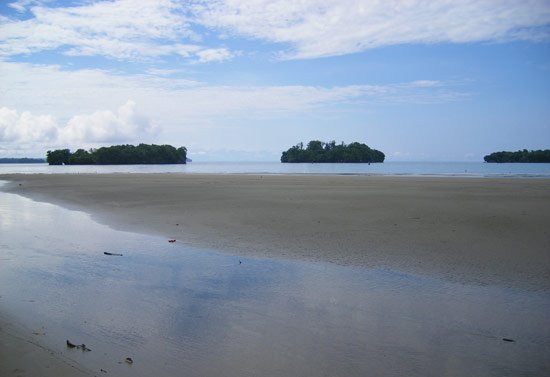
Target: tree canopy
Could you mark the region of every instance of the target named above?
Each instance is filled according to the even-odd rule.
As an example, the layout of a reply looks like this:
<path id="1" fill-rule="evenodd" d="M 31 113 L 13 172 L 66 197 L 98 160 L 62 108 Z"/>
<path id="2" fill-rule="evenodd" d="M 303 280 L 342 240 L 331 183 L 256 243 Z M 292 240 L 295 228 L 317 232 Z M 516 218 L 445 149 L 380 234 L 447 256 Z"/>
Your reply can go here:
<path id="1" fill-rule="evenodd" d="M 307 145 L 305 149 L 302 142 L 294 146 L 282 153 L 281 162 L 295 163 L 304 162 L 327 163 L 345 163 L 343 162 L 357 163 L 383 162 L 385 158 L 384 153 L 375 149 L 371 149 L 368 145 L 362 143 L 354 142 L 348 145 L 344 143 L 338 144 L 334 141 L 328 143 L 316 140 L 312 140 Z"/>
<path id="2" fill-rule="evenodd" d="M 485 162 L 498 163 L 550 163 L 550 150 L 533 150 L 529 151 L 525 149 L 514 152 L 507 151 L 495 152 L 485 156 L 484 158 Z"/>
<path id="3" fill-rule="evenodd" d="M 185 147 L 176 148 L 170 145 L 139 144 L 138 146 L 130 145 L 118 145 L 89 150 L 79 149 L 72 153 L 67 149 L 48 151 L 46 161 L 51 165 L 106 165 L 129 164 L 185 164 L 187 151 Z"/>

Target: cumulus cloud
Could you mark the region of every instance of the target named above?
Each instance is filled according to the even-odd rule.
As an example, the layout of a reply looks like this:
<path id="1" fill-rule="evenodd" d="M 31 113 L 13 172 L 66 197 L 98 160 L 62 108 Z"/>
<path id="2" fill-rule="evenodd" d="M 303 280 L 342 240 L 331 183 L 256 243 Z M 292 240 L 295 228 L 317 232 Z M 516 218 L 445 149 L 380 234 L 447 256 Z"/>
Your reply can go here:
<path id="1" fill-rule="evenodd" d="M 97 111 L 91 114 L 81 115 L 77 115 L 71 118 L 66 127 L 60 129 L 60 141 L 65 142 L 69 142 L 74 141 L 98 143 L 111 142 L 124 142 L 136 140 L 145 135 L 153 135 L 158 132 L 158 128 L 152 124 L 148 118 L 138 114 L 135 110 L 135 102 L 129 100 L 114 113 L 111 111 Z"/>
<path id="2" fill-rule="evenodd" d="M 448 42 L 457 43 L 506 40 L 527 40 L 538 41 L 550 39 L 550 2 L 543 0 L 465 0 L 457 1 L 389 0 L 385 1 L 371 0 L 270 0 L 209 0 L 194 2 L 194 12 L 196 19 L 202 24 L 229 34 L 238 35 L 291 45 L 292 49 L 280 56 L 289 59 L 299 59 L 348 54 L 383 46 L 411 43 L 433 43 Z"/>
<path id="3" fill-rule="evenodd" d="M 77 115 L 72 117 L 65 126 L 60 126 L 52 115 L 34 115 L 27 111 L 19 114 L 17 110 L 5 107 L 0 108 L 0 142 L 42 143 L 57 144 L 81 144 L 117 142 L 128 142 L 140 140 L 154 136 L 158 133 L 159 129 L 147 118 L 137 112 L 135 108 L 136 104 L 130 99 L 115 112 L 106 110 L 102 111 L 97 111 L 91 114 Z"/>
<path id="4" fill-rule="evenodd" d="M 49 115 L 42 115 L 36 116 L 27 111 L 19 114 L 17 110 L 4 107 L 0 107 L 0 141 L 44 142 L 55 140 L 57 135 L 57 126 L 54 118 Z"/>

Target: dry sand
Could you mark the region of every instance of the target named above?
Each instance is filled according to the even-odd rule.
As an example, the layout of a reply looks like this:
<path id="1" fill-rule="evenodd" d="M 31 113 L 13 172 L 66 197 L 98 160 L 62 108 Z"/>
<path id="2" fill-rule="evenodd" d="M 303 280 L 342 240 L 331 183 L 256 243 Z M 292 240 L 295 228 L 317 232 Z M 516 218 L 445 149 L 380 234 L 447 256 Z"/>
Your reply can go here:
<path id="1" fill-rule="evenodd" d="M 66 174 L 62 175 L 3 175 L 0 179 L 10 181 L 3 189 L 41 201 L 55 202 L 66 207 L 90 212 L 95 219 L 118 229 L 152 233 L 193 245 L 231 253 L 329 262 L 338 264 L 393 269 L 416 274 L 426 274 L 461 282 L 479 284 L 495 284 L 544 291 L 550 289 L 550 179 L 415 178 L 411 177 L 232 175 L 158 174 Z"/>

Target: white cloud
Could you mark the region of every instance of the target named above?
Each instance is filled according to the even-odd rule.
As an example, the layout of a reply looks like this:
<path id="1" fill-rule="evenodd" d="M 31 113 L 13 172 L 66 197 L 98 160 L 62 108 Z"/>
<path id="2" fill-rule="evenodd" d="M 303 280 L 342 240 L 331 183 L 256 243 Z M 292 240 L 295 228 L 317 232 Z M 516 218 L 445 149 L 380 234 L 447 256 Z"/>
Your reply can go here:
<path id="1" fill-rule="evenodd" d="M 39 5 L 30 8 L 31 19 L 19 20 L 3 17 L 0 26 L 0 56 L 10 56 L 59 49 L 65 54 L 73 56 L 94 56 L 99 55 L 122 60 L 150 60 L 169 55 L 179 55 L 194 63 L 229 60 L 238 54 L 224 47 L 207 46 L 195 29 L 197 24 L 216 30 L 219 38 L 241 36 L 289 45 L 279 56 L 286 59 L 301 59 L 348 54 L 384 46 L 415 43 L 456 43 L 517 40 L 546 41 L 550 39 L 550 3 L 546 0 L 442 0 L 438 1 L 404 0 L 198 0 L 188 2 L 169 0 L 117 0 L 95 2 L 69 7 L 50 7 Z M 21 0 L 8 4 L 22 13 L 32 4 L 42 4 L 29 0 Z"/>
<path id="2" fill-rule="evenodd" d="M 225 48 L 218 48 L 216 49 L 207 49 L 197 52 L 198 60 L 199 63 L 215 62 L 219 62 L 232 59 L 236 54 Z"/>
<path id="3" fill-rule="evenodd" d="M 28 7 L 38 2 L 35 0 L 18 0 L 7 4 L 10 8 L 14 9 L 18 12 L 22 13 L 26 11 Z"/>
<path id="4" fill-rule="evenodd" d="M 59 130 L 59 140 L 66 143 L 77 142 L 97 143 L 114 142 L 124 142 L 135 141 L 145 136 L 147 138 L 158 133 L 158 127 L 152 124 L 149 119 L 139 114 L 135 110 L 135 102 L 128 100 L 125 104 L 120 107 L 116 113 L 107 110 L 97 111 L 91 114 L 81 115 L 77 115 L 71 118 L 66 127 Z"/>
<path id="5" fill-rule="evenodd" d="M 202 24 L 232 35 L 241 35 L 273 42 L 290 44 L 292 49 L 283 54 L 282 58 L 299 59 L 348 54 L 383 46 L 411 43 L 435 43 L 448 42 L 457 43 L 506 40 L 548 40 L 550 36 L 550 2 L 543 0 L 446 0 L 434 1 L 412 0 L 389 0 L 385 1 L 369 0 L 210 0 L 194 2 L 194 13 Z"/>
<path id="6" fill-rule="evenodd" d="M 175 54 L 188 58 L 196 57 L 195 61 L 201 62 L 202 56 L 197 53 L 208 55 L 213 49 L 196 44 L 201 38 L 191 30 L 188 19 L 183 12 L 183 7 L 179 2 L 170 0 L 147 1 L 135 0 L 119 0 L 117 1 L 103 1 L 81 6 L 67 7 L 51 7 L 38 6 L 31 8 L 32 18 L 20 21 L 4 18 L 0 26 L 0 56 L 9 56 L 32 53 L 60 48 L 64 54 L 71 56 L 91 56 L 100 55 L 115 59 L 132 60 L 145 60 Z M 25 11 L 26 2 L 11 3 L 14 8 Z M 193 43 L 180 43 L 184 39 Z M 227 57 L 232 54 L 227 50 Z"/>
<path id="7" fill-rule="evenodd" d="M 417 80 L 410 83 L 410 85 L 414 87 L 436 87 L 441 85 L 442 84 L 440 81 L 432 80 Z"/>
<path id="8" fill-rule="evenodd" d="M 180 72 L 180 70 L 174 69 L 166 69 L 156 68 L 152 68 L 147 70 L 147 73 L 151 75 L 160 76 L 169 76 Z"/>
<path id="9" fill-rule="evenodd" d="M 296 85 L 278 86 L 211 86 L 189 80 L 153 75 L 120 75 L 100 70 L 65 71 L 56 66 L 0 62 L 0 94 L 0 102 L 5 106 L 21 109 L 32 109 L 36 112 L 51 113 L 60 119 L 69 120 L 66 109 L 79 113 L 88 114 L 100 109 L 111 109 L 132 98 L 139 104 L 142 111 L 155 119 L 160 125 L 183 126 L 199 119 L 211 119 L 217 116 L 237 114 L 242 117 L 268 114 L 274 112 L 302 112 L 317 108 L 326 108 L 332 104 L 360 101 L 369 103 L 392 102 L 445 102 L 461 98 L 466 95 L 464 88 L 442 82 L 421 80 L 405 83 L 378 85 L 353 85 L 329 87 Z"/>
<path id="10" fill-rule="evenodd" d="M 29 142 L 45 142 L 55 140 L 57 133 L 57 126 L 54 118 L 49 115 L 44 115 L 36 116 L 27 111 L 20 114 L 16 110 L 5 107 L 0 107 L 0 141 L 5 141 L 12 142 L 16 141 Z"/>
<path id="11" fill-rule="evenodd" d="M 5 107 L 0 108 L 0 143 L 41 143 L 62 145 L 99 143 L 126 142 L 138 141 L 144 138 L 149 139 L 157 134 L 159 130 L 149 119 L 136 112 L 134 101 L 129 100 L 120 107 L 116 113 L 107 110 L 94 112 L 90 114 L 72 116 L 65 127 L 60 126 L 52 115 L 34 115 L 27 111 L 19 114 L 17 110 Z"/>

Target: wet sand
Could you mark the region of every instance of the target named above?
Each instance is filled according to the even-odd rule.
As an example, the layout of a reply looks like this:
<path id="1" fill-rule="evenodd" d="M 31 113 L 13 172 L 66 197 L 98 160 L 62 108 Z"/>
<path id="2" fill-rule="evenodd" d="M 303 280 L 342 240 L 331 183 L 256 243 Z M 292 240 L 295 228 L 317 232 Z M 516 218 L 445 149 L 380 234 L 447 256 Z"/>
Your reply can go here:
<path id="1" fill-rule="evenodd" d="M 117 229 L 156 234 L 188 244 L 238 254 L 330 262 L 338 264 L 382 268 L 438 277 L 470 284 L 499 285 L 546 292 L 550 287 L 550 234 L 547 230 L 550 223 L 550 179 L 532 179 L 415 178 L 411 177 L 232 175 L 156 174 L 65 174 L 61 175 L 3 175 L 0 179 L 9 181 L 4 190 L 40 201 L 53 202 L 69 208 L 89 212 L 97 220 Z"/>
<path id="2" fill-rule="evenodd" d="M 28 376 L 53 377 L 81 377 L 94 375 L 91 371 L 87 371 L 80 365 L 72 361 L 65 358 L 61 355 L 53 350 L 42 344 L 39 338 L 40 334 L 36 333 L 17 324 L 17 322 L 4 317 L 0 317 L 0 375 L 5 377 Z"/>

